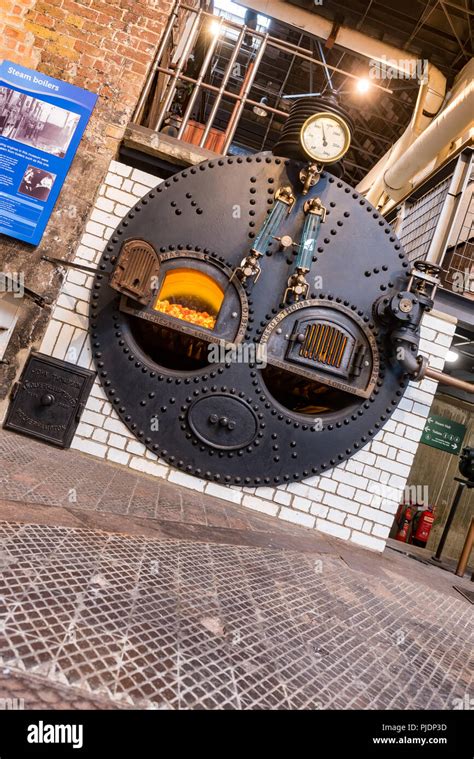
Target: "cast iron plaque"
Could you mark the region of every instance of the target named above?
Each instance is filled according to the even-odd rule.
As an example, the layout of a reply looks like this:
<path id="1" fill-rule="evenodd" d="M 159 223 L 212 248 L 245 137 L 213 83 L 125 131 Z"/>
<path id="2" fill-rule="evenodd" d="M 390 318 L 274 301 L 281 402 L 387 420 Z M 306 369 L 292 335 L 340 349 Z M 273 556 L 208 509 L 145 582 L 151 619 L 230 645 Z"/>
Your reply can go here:
<path id="1" fill-rule="evenodd" d="M 14 385 L 11 395 L 11 402 L 4 425 L 5 428 L 39 439 L 62 448 L 69 448 L 92 386 L 96 373 L 92 371 L 52 357 L 38 353 L 31 353 L 18 383 Z"/>

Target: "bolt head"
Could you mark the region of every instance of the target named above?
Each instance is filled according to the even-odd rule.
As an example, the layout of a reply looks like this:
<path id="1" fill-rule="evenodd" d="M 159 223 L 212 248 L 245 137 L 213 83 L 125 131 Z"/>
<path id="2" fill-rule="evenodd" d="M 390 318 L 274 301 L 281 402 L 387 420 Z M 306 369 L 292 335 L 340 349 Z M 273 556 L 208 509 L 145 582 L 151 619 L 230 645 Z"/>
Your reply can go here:
<path id="1" fill-rule="evenodd" d="M 400 309 L 403 313 L 409 313 L 413 308 L 413 303 L 410 299 L 406 298 L 402 298 L 399 305 Z"/>

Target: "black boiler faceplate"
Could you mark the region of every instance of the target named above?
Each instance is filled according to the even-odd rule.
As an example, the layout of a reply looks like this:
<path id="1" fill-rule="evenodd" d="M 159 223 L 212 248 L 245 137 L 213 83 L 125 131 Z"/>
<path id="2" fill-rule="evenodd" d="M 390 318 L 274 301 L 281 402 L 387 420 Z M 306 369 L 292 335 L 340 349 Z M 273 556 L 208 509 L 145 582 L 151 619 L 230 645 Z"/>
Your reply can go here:
<path id="1" fill-rule="evenodd" d="M 172 465 L 188 473 L 226 484 L 259 485 L 296 481 L 331 468 L 361 449 L 379 430 L 397 406 L 407 384 L 399 369 L 388 364 L 385 334 L 372 321 L 372 306 L 379 297 L 392 295 L 406 285 L 408 262 L 391 227 L 355 190 L 325 171 L 307 196 L 302 196 L 299 175 L 303 163 L 263 154 L 250 157 L 217 159 L 181 172 L 152 190 L 125 216 L 103 253 L 94 285 L 90 313 L 92 351 L 101 382 L 119 417 L 149 449 Z M 308 279 L 310 286 L 308 297 L 317 320 L 317 304 L 326 303 L 325 319 L 332 308 L 354 316 L 360 328 L 347 317 L 344 330 L 365 342 L 364 350 L 378 353 L 368 396 L 352 395 L 339 386 L 337 372 L 329 372 L 320 351 L 313 354 L 319 360 L 317 383 L 306 377 L 308 360 L 295 360 L 294 352 L 281 351 L 282 360 L 264 367 L 249 350 L 236 361 L 223 356 L 220 363 L 174 364 L 168 359 L 174 352 L 191 350 L 181 335 L 156 324 L 137 329 L 137 318 L 120 310 L 120 295 L 109 286 L 109 278 L 124 241 L 140 238 L 151 244 L 159 255 L 196 251 L 225 270 L 233 270 L 249 252 L 254 238 L 274 202 L 273 195 L 281 185 L 291 185 L 298 200 L 279 232 L 298 242 L 304 222 L 304 201 L 319 196 L 327 211 Z M 297 253 L 281 249 L 276 239 L 260 262 L 262 270 L 258 282 L 245 285 L 248 314 L 242 345 L 247 348 L 266 340 L 283 309 L 282 298 Z M 326 373 L 336 384 L 325 389 L 322 379 Z M 342 362 L 338 378 L 347 381 Z M 333 365 L 342 360 L 334 354 Z M 306 324 L 303 310 L 298 316 Z"/>

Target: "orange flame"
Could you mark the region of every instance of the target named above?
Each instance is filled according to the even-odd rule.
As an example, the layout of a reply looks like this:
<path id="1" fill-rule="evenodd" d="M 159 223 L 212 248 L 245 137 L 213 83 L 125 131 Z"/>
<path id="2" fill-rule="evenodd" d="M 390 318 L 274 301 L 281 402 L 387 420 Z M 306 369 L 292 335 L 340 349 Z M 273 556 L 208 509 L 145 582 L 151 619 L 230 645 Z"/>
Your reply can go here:
<path id="1" fill-rule="evenodd" d="M 181 268 L 176 268 L 168 271 L 164 279 L 157 299 L 154 305 L 154 309 L 174 317 L 211 330 L 215 327 L 216 322 L 224 297 L 224 292 L 215 280 L 207 274 L 197 269 Z"/>
<path id="2" fill-rule="evenodd" d="M 212 316 L 205 311 L 199 311 L 185 307 L 184 305 L 177 303 L 171 303 L 167 300 L 158 300 L 155 304 L 154 309 L 161 312 L 169 315 L 189 322 L 208 329 L 214 329 L 216 321 L 216 318 Z"/>

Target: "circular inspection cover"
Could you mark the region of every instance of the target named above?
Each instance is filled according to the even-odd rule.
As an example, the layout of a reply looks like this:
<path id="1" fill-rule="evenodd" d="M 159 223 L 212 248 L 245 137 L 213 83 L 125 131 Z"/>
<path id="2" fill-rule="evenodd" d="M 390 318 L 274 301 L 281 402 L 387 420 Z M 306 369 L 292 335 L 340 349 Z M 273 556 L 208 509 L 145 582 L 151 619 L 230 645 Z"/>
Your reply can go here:
<path id="1" fill-rule="evenodd" d="M 229 396 L 216 394 L 210 397 L 202 398 L 196 401 L 190 408 L 188 414 L 189 425 L 199 440 L 220 450 L 231 450 L 246 447 L 252 443 L 258 431 L 258 421 L 255 413 L 246 402 Z"/>

